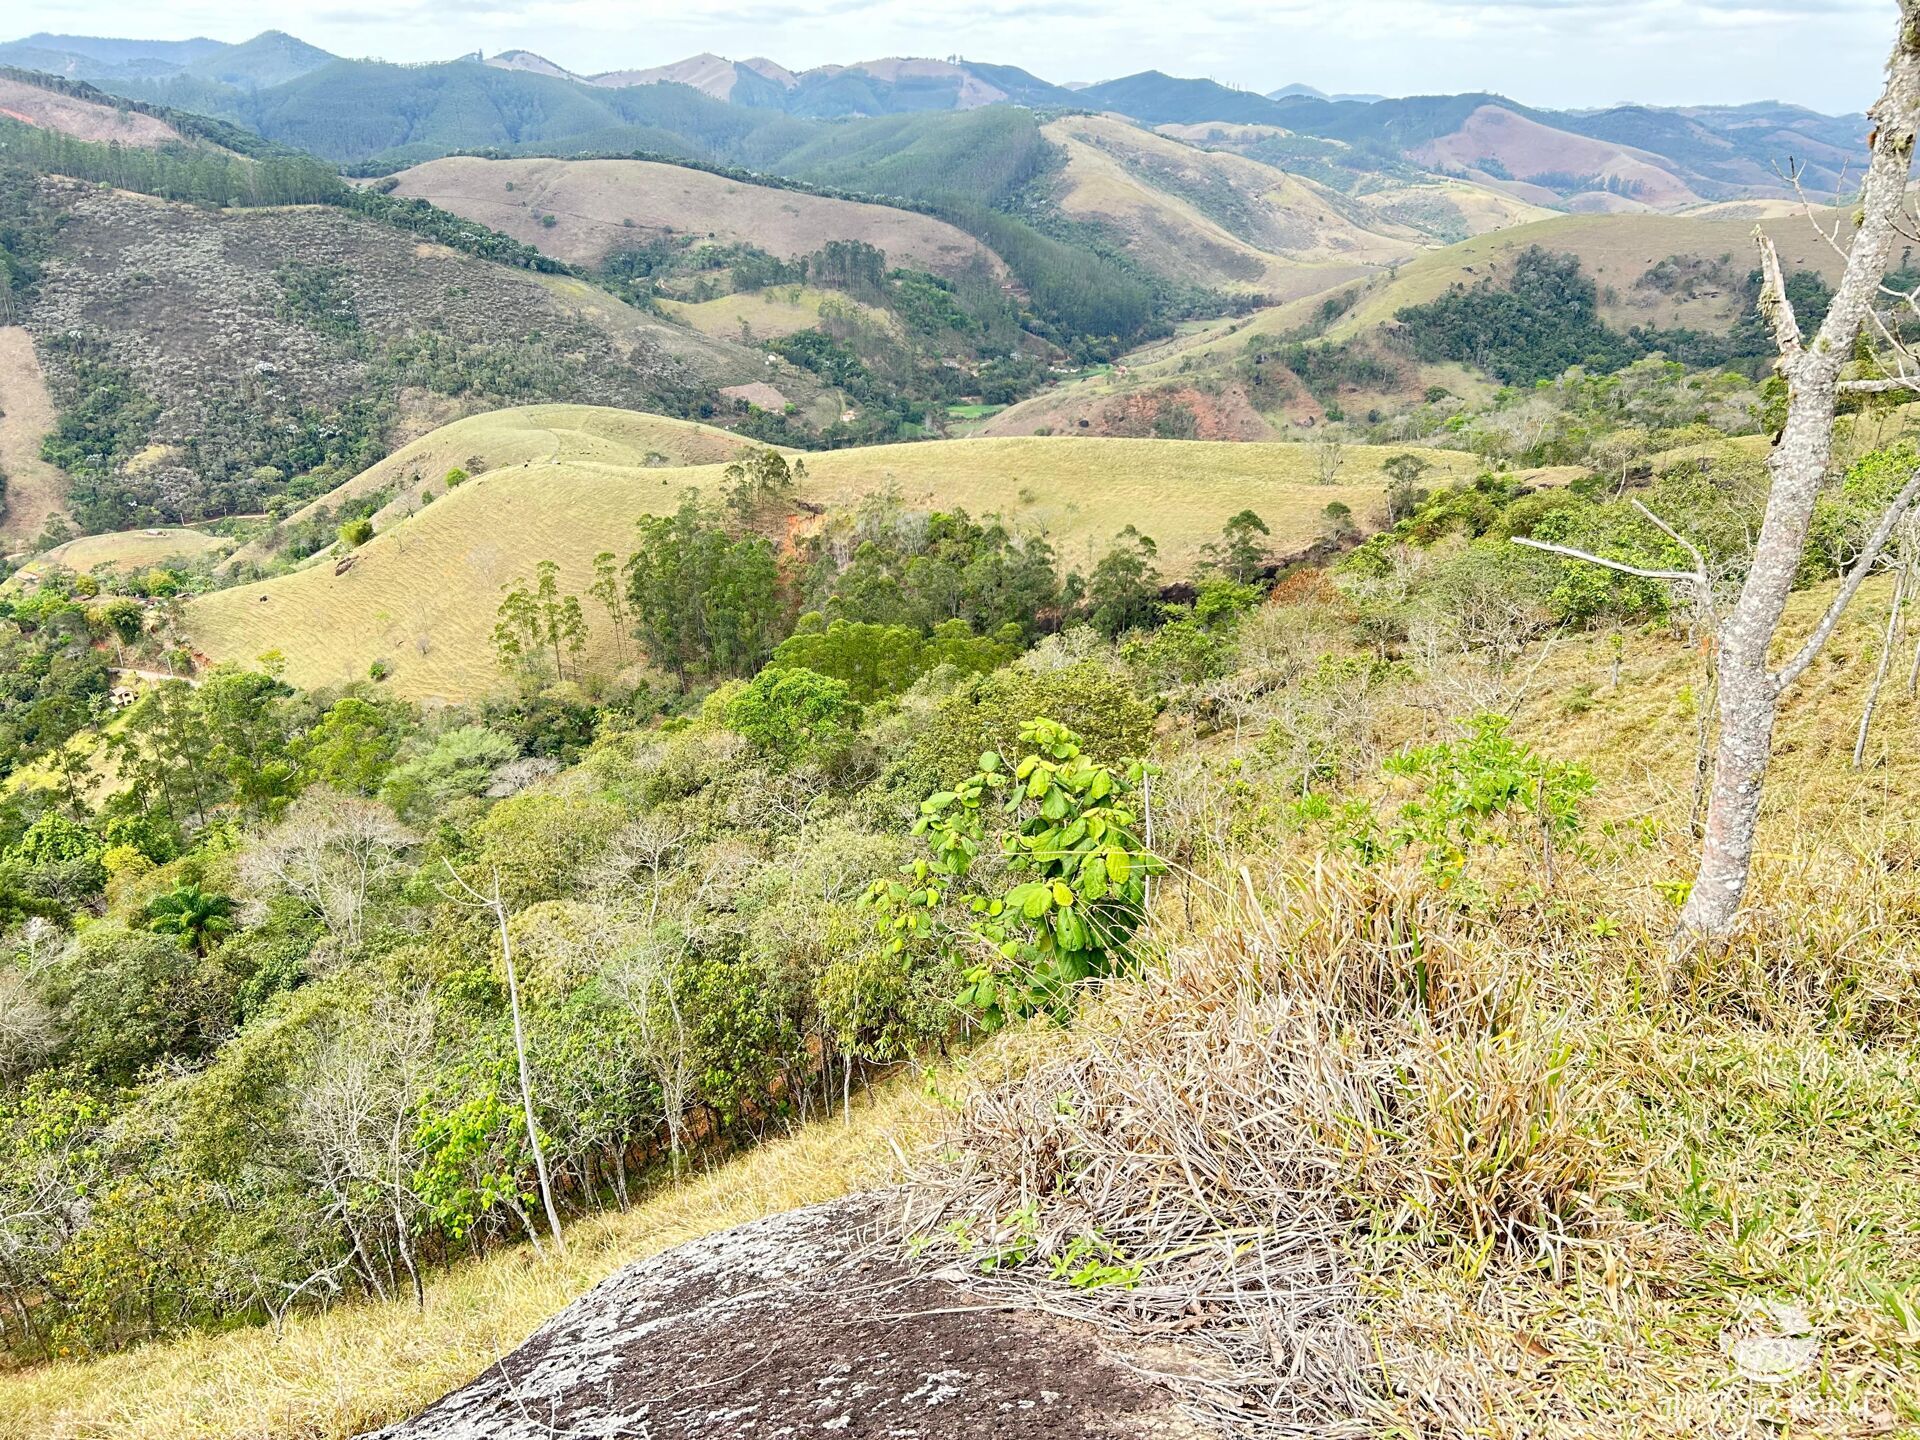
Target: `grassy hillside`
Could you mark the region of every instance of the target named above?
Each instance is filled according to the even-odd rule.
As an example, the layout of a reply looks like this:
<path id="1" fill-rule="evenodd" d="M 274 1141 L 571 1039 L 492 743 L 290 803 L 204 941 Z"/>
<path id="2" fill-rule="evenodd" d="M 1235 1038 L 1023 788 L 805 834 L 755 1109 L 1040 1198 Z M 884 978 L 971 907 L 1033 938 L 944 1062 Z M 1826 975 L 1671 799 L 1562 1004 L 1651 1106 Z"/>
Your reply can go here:
<path id="1" fill-rule="evenodd" d="M 324 548 L 332 548 L 328 525 L 353 507 L 375 506 L 369 514 L 380 530 L 447 491 L 446 476 L 457 468 L 474 477 L 498 470 L 559 463 L 626 470 L 723 464 L 753 443 L 718 427 L 641 412 L 583 405 L 547 405 L 486 412 L 433 429 L 285 517 L 231 556 L 231 567 L 267 564 L 305 527 L 314 526 Z"/>
<path id="2" fill-rule="evenodd" d="M 1493 273 L 1529 245 L 1576 256 L 1600 289 L 1600 318 L 1617 327 L 1639 324 L 1724 330 L 1744 299 L 1720 282 L 1669 290 L 1646 280 L 1653 268 L 1673 256 L 1710 268 L 1724 264 L 1725 279 L 1742 279 L 1757 263 L 1751 220 L 1639 214 L 1563 216 L 1480 237 L 1422 256 L 1399 268 L 1391 280 L 1370 286 L 1357 305 L 1328 330 L 1330 338 L 1347 338 L 1384 322 L 1400 309 L 1430 301 L 1455 284 L 1471 285 Z M 1839 277 L 1841 260 L 1803 216 L 1762 221 L 1787 271 L 1812 270 L 1832 281 Z"/>
<path id="3" fill-rule="evenodd" d="M 879 327 L 891 324 L 885 311 L 849 300 L 844 294 L 799 284 L 789 284 L 733 294 L 702 302 L 659 301 L 661 309 L 672 318 L 712 337 L 744 340 L 749 333 L 756 340 L 774 339 L 819 325 L 824 304 L 843 305 Z"/>
<path id="4" fill-rule="evenodd" d="M 1755 262 L 1752 235 L 1756 218 L 1775 241 L 1788 273 L 1805 270 L 1836 279 L 1840 262 L 1799 212 L 1780 216 L 1769 202 L 1742 202 L 1731 217 L 1712 207 L 1696 215 L 1562 215 L 1507 228 L 1419 255 L 1383 273 L 1348 282 L 1326 295 L 1309 295 L 1239 316 L 1193 325 L 1137 351 L 1111 371 L 1070 383 L 1015 405 L 989 422 L 989 434 L 1029 434 L 1042 427 L 1126 434 L 1129 423 L 1152 422 L 1173 404 L 1197 411 L 1204 435 L 1270 434 L 1293 423 L 1319 419 L 1322 408 L 1293 380 L 1262 396 L 1246 391 L 1248 355 L 1276 352 L 1287 341 L 1307 337 L 1337 345 L 1355 343 L 1394 374 L 1374 390 L 1345 386 L 1346 407 L 1403 404 L 1434 384 L 1472 401 L 1490 391 L 1489 376 L 1458 363 L 1421 363 L 1378 343 L 1381 330 L 1403 309 L 1433 301 L 1453 287 L 1503 281 L 1519 252 L 1534 247 L 1575 257 L 1598 290 L 1598 319 L 1616 331 L 1645 327 L 1725 334 L 1746 309 L 1745 278 Z M 1759 217 L 1744 213 L 1750 204 L 1765 207 Z"/>
<path id="5" fill-rule="evenodd" d="M 117 571 L 131 571 L 178 561 L 187 561 L 220 552 L 232 543 L 201 531 L 177 527 L 157 527 L 148 529 L 83 536 L 36 555 L 9 579 L 35 579 L 57 565 L 83 575 L 103 566 Z"/>
<path id="6" fill-rule="evenodd" d="M 1485 232 L 1548 217 L 1554 211 L 1487 184 L 1433 174 L 1412 163 L 1393 161 L 1376 150 L 1361 151 L 1341 141 L 1300 135 L 1274 125 L 1206 123 L 1158 125 L 1157 132 L 1201 149 L 1233 152 L 1312 180 L 1342 194 L 1374 226 L 1409 229 L 1432 244 L 1450 244 Z"/>
<path id="7" fill-rule="evenodd" d="M 694 169 L 643 161 L 487 160 L 450 157 L 400 172 L 396 194 L 425 200 L 575 264 L 597 265 L 613 252 L 663 238 L 695 236 L 721 245 L 750 244 L 786 260 L 806 255 L 834 240 L 861 240 L 884 251 L 893 265 L 950 275 L 986 252 L 976 240 L 942 221 L 914 212 L 747 183 Z"/>
<path id="8" fill-rule="evenodd" d="M 1903 1416 L 1920 1397 L 1906 1285 L 1916 1259 L 1913 1167 L 1895 1163 L 1920 1134 L 1910 1067 L 1913 822 L 1900 803 L 1916 781 L 1920 707 L 1886 704 L 1865 771 L 1846 760 L 1888 593 L 1875 584 L 1785 706 L 1757 873 L 1767 910 L 1717 969 L 1674 973 L 1663 948 L 1674 878 L 1683 873 L 1698 651 L 1669 626 L 1561 638 L 1502 673 L 1471 653 L 1324 715 L 1274 675 L 1295 656 L 1345 656 L 1335 621 L 1295 598 L 1250 621 L 1238 672 L 1287 697 L 1201 735 L 1186 712 L 1162 725 L 1168 847 L 1207 869 L 1144 933 L 1152 962 L 1141 977 L 1101 987 L 1071 1025 L 1036 1024 L 959 1077 L 947 1066 L 877 1087 L 873 1100 L 645 1197 L 630 1211 L 575 1219 L 564 1258 L 515 1247 L 427 1274 L 424 1307 L 405 1296 L 292 1314 L 284 1327 L 190 1334 L 99 1359 L 61 1359 L 0 1376 L 0 1432 L 26 1440 L 184 1436 L 195 1440 L 340 1439 L 412 1413 L 491 1364 L 551 1314 L 628 1263 L 686 1238 L 870 1185 L 897 1182 L 913 1164 L 920 1201 L 994 1225 L 1028 1144 L 1087 1138 L 1088 1165 L 1037 1200 L 1046 1237 L 1059 1209 L 1088 1203 L 1128 1255 L 1187 1281 L 1193 1257 L 1270 1244 L 1314 1249 L 1315 1297 L 1362 1327 L 1357 1394 L 1408 1433 L 1452 1434 L 1446 1414 L 1491 1414 L 1513 1435 L 1613 1434 L 1624 1415 L 1647 1440 L 1707 1433 L 1730 1413 L 1792 1416 L 1797 1433 L 1832 1440 L 1864 1433 L 1857 1416 Z M 1381 757 L 1452 732 L 1439 715 L 1502 679 L 1512 684 L 1513 733 L 1554 761 L 1586 765 L 1597 783 L 1554 881 L 1537 880 L 1532 831 L 1470 851 L 1470 885 L 1436 886 L 1411 859 L 1357 873 L 1314 823 L 1286 819 L 1279 743 L 1315 723 L 1338 727 L 1342 796 L 1391 806 L 1409 783 L 1378 771 Z M 1405 982 L 1400 938 L 1415 923 L 1422 938 L 1422 993 L 1471 995 L 1469 1022 L 1440 1007 L 1388 1032 L 1399 1068 L 1355 1070 L 1374 1030 L 1309 1043 L 1292 1025 L 1337 1004 L 1387 1030 Z M 1354 1144 L 1349 1100 L 1364 1073 L 1426 1123 L 1422 1194 L 1463 1208 L 1409 1214 L 1405 1190 L 1377 1182 L 1406 1136 L 1384 1126 Z M 991 1302 L 1097 1315 L 1115 1293 L 1079 1293 L 1032 1269 L 982 1265 L 979 1251 L 954 1261 Z M 1221 1244 L 1251 1192 L 1179 1173 L 1189 1147 L 1238 1182 L 1301 1163 L 1286 1226 L 1252 1222 Z M 1756 1376 L 1749 1359 L 1775 1319 L 1804 1325 L 1815 1363 Z M 1291 1315 L 1292 1291 L 1249 1289 L 1258 1317 Z M 1164 1293 L 1150 1283 L 1118 1290 L 1109 1323 Z M 1284 1125 L 1250 1135 L 1258 1098 L 1283 1096 Z M 1215 1242 L 1176 1250 L 1143 1244 L 1182 1224 Z M 1472 1232 L 1532 1204 L 1517 1238 Z M 583 811 L 607 803 L 592 783 L 553 797 Z M 1810 625 L 1829 596 L 1798 596 L 1791 625 Z M 1120 1121 L 1090 1101 L 1142 1098 Z M 1147 1144 L 1166 1116 L 1181 1150 Z"/>
<path id="9" fill-rule="evenodd" d="M 199 598 L 191 604 L 186 625 L 196 649 L 212 660 L 248 660 L 271 648 L 286 654 L 290 682 L 309 687 L 361 679 L 375 659 L 388 662 L 395 691 L 413 698 L 466 699 L 501 686 L 490 638 L 502 590 L 548 558 L 560 563 L 562 585 L 584 592 L 597 552 L 630 553 L 635 518 L 674 509 L 688 488 L 716 496 L 722 467 L 649 468 L 625 454 L 561 449 L 473 479 L 367 542 L 343 575 L 328 563 Z M 1168 577 L 1187 575 L 1230 515 L 1251 507 L 1269 523 L 1275 553 L 1298 551 L 1319 538 L 1325 505 L 1339 500 L 1363 518 L 1379 507 L 1386 482 L 1378 467 L 1392 450 L 1352 446 L 1336 486 L 1315 483 L 1315 456 L 1304 446 L 1062 438 L 964 440 L 837 451 L 808 456 L 803 501 L 833 509 L 890 490 L 907 506 L 1001 514 L 1018 529 L 1046 533 L 1067 565 L 1087 570 L 1125 525 L 1134 524 L 1155 538 Z M 1429 452 L 1437 474 L 1465 475 L 1477 466 L 1471 455 Z M 498 422 L 529 438 L 542 430 L 511 411 Z M 602 623 L 595 646 L 610 650 L 613 641 Z"/>
<path id="10" fill-rule="evenodd" d="M 64 476 L 42 458 L 41 446 L 56 424 L 55 409 L 28 331 L 17 326 L 0 327 L 0 474 L 6 477 L 4 518 L 0 520 L 0 535 L 10 551 L 29 546 L 54 516 L 63 513 L 66 483 Z"/>
<path id="11" fill-rule="evenodd" d="M 67 94 L 0 73 L 0 116 L 93 142 L 108 142 L 147 149 L 182 142 L 184 137 L 176 127 L 162 119 L 80 96 Z"/>
<path id="12" fill-rule="evenodd" d="M 1485 179 L 1526 181 L 1565 193 L 1571 201 L 1589 192 L 1600 191 L 1662 209 L 1695 204 L 1702 198 L 1664 164 L 1661 157 L 1621 144 L 1566 133 L 1493 104 L 1476 109 L 1450 134 L 1436 138 L 1411 152 L 1415 159 L 1435 167 L 1470 173 Z"/>
<path id="13" fill-rule="evenodd" d="M 1372 230 L 1329 192 L 1260 163 L 1227 153 L 1202 151 L 1109 117 L 1075 117 L 1051 122 L 1044 132 L 1068 157 L 1053 194 L 1064 215 L 1099 226 L 1138 264 L 1179 283 L 1225 291 L 1286 297 L 1323 290 L 1372 268 L 1408 258 L 1418 247 L 1414 232 L 1391 223 Z"/>

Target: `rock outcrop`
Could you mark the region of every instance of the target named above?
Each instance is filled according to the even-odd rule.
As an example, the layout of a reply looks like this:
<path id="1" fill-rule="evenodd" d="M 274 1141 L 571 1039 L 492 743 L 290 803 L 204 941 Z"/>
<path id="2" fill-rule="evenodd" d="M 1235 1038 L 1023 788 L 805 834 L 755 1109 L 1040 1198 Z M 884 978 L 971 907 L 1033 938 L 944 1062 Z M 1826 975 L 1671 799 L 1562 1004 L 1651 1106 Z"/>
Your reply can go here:
<path id="1" fill-rule="evenodd" d="M 885 1234 L 886 1200 L 868 1196 L 798 1210 L 680 1246 L 630 1268 L 594 1289 L 465 1387 L 371 1440 L 652 1440 L 814 1437 L 844 1440 L 1040 1440 L 1040 1436 L 1175 1437 L 1203 1434 L 1178 1413 L 1171 1396 L 1115 1357 L 1092 1331 L 1032 1312 L 988 1303 L 953 1284 L 910 1272 Z"/>

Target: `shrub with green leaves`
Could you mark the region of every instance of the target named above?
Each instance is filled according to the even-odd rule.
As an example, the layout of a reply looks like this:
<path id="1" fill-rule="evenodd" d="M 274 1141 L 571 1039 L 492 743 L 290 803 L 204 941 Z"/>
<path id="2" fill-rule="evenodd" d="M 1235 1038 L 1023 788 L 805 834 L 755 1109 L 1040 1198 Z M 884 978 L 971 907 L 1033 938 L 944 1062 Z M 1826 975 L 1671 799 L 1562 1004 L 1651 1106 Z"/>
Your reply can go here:
<path id="1" fill-rule="evenodd" d="M 1446 881 L 1457 880 L 1465 870 L 1470 853 L 1478 847 L 1538 843 L 1547 877 L 1552 876 L 1555 848 L 1577 836 L 1582 824 L 1581 804 L 1595 789 L 1595 776 L 1581 763 L 1556 761 L 1509 737 L 1507 717 L 1482 713 L 1467 723 L 1463 737 L 1405 750 L 1387 761 L 1386 773 L 1416 782 L 1421 791 L 1402 805 L 1389 831 L 1395 845 L 1421 849 L 1427 868 Z"/>
<path id="2" fill-rule="evenodd" d="M 910 942 L 971 946 L 994 957 L 967 969 L 958 1003 L 977 1012 L 990 1030 L 1025 1014 L 1062 1008 L 1071 987 L 1086 978 L 1116 974 L 1132 962 L 1131 939 L 1144 913 L 1147 878 L 1165 868 L 1144 846 L 1132 797 L 1141 793 L 1151 771 L 1138 761 L 1119 771 L 1088 759 L 1073 731 L 1041 718 L 1022 727 L 1020 738 L 1029 751 L 1012 768 L 995 752 L 984 753 L 974 774 L 924 800 L 913 832 L 926 837 L 932 853 L 908 863 L 896 877 L 875 881 L 864 902 L 879 910 L 893 950 L 904 951 Z M 989 802 L 998 791 L 1007 796 L 999 808 L 1007 823 L 1000 840 L 1004 869 L 1019 882 L 997 895 L 969 892 L 966 884 L 986 842 Z"/>

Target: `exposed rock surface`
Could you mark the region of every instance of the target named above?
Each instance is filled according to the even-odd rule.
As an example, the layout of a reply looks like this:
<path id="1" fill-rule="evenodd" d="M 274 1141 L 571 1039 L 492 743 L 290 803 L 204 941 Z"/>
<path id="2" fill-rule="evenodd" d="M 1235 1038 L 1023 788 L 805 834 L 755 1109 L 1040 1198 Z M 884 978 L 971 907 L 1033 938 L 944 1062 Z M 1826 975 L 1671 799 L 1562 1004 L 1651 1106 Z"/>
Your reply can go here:
<path id="1" fill-rule="evenodd" d="M 1203 1434 L 1175 1410 L 1172 1397 L 1108 1354 L 1091 1331 L 1036 1314 L 991 1306 L 951 1284 L 910 1274 L 881 1235 L 885 1200 L 870 1196 L 799 1210 L 690 1243 L 624 1270 L 561 1313 L 512 1354 L 414 1419 L 381 1431 L 375 1440 L 588 1440 L 819 1436 L 848 1440 L 1040 1440 L 1040 1436 L 1177 1437 Z"/>

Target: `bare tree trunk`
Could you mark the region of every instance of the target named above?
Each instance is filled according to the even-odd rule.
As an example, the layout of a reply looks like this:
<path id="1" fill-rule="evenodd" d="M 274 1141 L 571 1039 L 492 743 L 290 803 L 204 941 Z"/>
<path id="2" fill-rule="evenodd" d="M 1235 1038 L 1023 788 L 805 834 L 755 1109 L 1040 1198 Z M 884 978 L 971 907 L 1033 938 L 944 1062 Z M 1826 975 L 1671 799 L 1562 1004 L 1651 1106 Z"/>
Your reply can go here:
<path id="1" fill-rule="evenodd" d="M 496 921 L 508 981 L 512 1032 L 523 1115 L 544 1210 L 556 1250 L 565 1252 L 564 1237 L 553 1194 L 552 1182 L 538 1126 L 532 1095 L 532 1082 L 507 915 L 497 872 L 493 874 L 491 893 L 482 894 L 460 877 L 449 861 L 443 861 L 450 877 L 477 907 L 488 909 Z"/>
<path id="2" fill-rule="evenodd" d="M 1772 243 L 1762 235 L 1763 309 L 1774 331 L 1789 395 L 1786 423 L 1768 461 L 1771 489 L 1750 571 L 1721 634 L 1718 753 L 1697 874 L 1680 919 L 1681 936 L 1715 939 L 1731 933 L 1746 895 L 1780 695 L 1815 658 L 1863 575 L 1849 575 L 1835 604 L 1805 647 L 1778 673 L 1771 668 L 1770 653 L 1802 558 L 1814 505 L 1828 473 L 1841 370 L 1870 314 L 1896 238 L 1912 158 L 1920 96 L 1920 0 L 1902 0 L 1898 36 L 1890 59 L 1886 88 L 1871 114 L 1877 126 L 1846 269 L 1824 321 L 1810 343 L 1803 343 Z M 1900 511 L 1912 502 L 1912 485 L 1895 504 Z"/>
<path id="3" fill-rule="evenodd" d="M 517 971 L 513 957 L 505 907 L 500 895 L 496 875 L 492 903 L 498 926 L 508 981 L 512 1029 L 524 1118 L 545 1214 L 556 1250 L 564 1252 L 565 1244 L 542 1140 L 539 1133 L 532 1095 L 532 1084 L 517 982 Z"/>
<path id="4" fill-rule="evenodd" d="M 1862 768 L 1871 725 L 1881 691 L 1889 672 L 1893 651 L 1897 643 L 1907 580 L 1904 564 L 1896 572 L 1894 590 L 1877 665 L 1864 702 L 1852 758 L 1852 768 L 1857 771 Z"/>
<path id="5" fill-rule="evenodd" d="M 1718 674 L 1715 659 L 1716 638 L 1710 631 L 1699 643 L 1702 651 L 1702 691 L 1698 702 L 1693 792 L 1689 814 L 1690 834 L 1697 840 L 1705 834 L 1705 814 L 1711 787 L 1713 742 L 1712 718 L 1718 698 Z"/>

